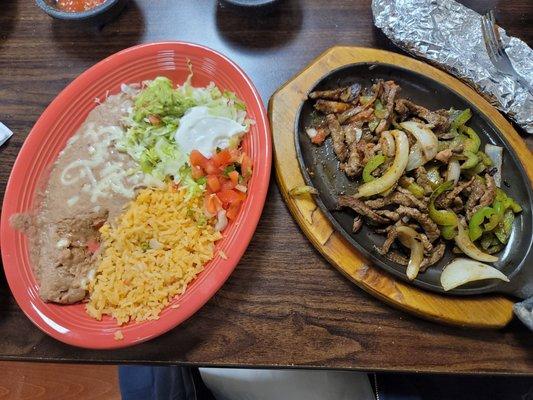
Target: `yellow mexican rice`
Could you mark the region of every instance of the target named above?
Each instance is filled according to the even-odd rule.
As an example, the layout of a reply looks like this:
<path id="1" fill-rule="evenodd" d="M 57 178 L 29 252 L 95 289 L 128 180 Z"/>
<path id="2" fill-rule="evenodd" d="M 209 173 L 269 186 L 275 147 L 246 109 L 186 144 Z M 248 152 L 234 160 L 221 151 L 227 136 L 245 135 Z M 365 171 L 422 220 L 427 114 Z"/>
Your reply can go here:
<path id="1" fill-rule="evenodd" d="M 201 198 L 197 197 L 188 198 L 186 190 L 169 186 L 165 189 L 143 189 L 118 219 L 116 226 L 105 224 L 100 230 L 102 237 L 102 253 L 95 279 L 89 285 L 90 297 L 86 306 L 88 314 L 97 319 L 101 319 L 102 315 L 112 315 L 120 325 L 132 320 L 140 321 L 158 318 L 160 312 L 174 296 L 182 294 L 187 286 L 203 268 L 204 264 L 213 258 L 214 243 L 222 237 L 205 218 Z"/>

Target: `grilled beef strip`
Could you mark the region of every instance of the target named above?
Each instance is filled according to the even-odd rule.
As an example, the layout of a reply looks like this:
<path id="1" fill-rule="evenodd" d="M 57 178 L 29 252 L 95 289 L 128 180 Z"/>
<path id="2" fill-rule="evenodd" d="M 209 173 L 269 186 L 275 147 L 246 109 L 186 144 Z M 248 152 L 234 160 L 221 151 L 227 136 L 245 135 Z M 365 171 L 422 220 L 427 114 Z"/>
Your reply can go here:
<path id="1" fill-rule="evenodd" d="M 426 269 L 438 262 L 443 257 L 445 249 L 445 244 L 440 244 L 436 248 L 435 252 L 429 257 L 425 257 L 421 264 L 419 272 L 423 272 L 426 271 Z M 384 255 L 389 259 L 389 260 L 398 264 L 406 266 L 408 265 L 409 259 L 401 254 L 397 250 L 393 250 Z"/>
<path id="2" fill-rule="evenodd" d="M 374 109 L 370 107 L 348 118 L 343 122 L 348 123 L 352 123 L 360 121 L 364 121 L 363 122 L 372 120 L 374 111 Z"/>
<path id="3" fill-rule="evenodd" d="M 362 128 L 362 122 L 355 122 L 344 126 L 343 127 L 345 134 L 345 140 L 348 146 L 348 157 L 346 162 L 340 164 L 340 169 L 344 171 L 348 176 L 352 177 L 356 177 L 360 175 L 364 166 L 361 163 L 361 158 L 357 146 L 358 141 L 357 139 L 358 133 L 361 134 L 362 133 L 357 131 Z"/>
<path id="4" fill-rule="evenodd" d="M 431 184 L 427 176 L 427 172 L 425 168 L 423 166 L 419 166 L 421 167 L 416 168 L 414 172 L 416 179 L 416 183 L 421 186 L 424 190 L 424 193 L 427 195 L 431 194 L 433 191 Z"/>
<path id="5" fill-rule="evenodd" d="M 455 199 L 459 198 L 460 194 L 473 183 L 474 178 L 470 179 L 471 180 L 460 182 L 450 191 L 442 194 L 435 200 L 435 204 L 438 208 L 443 209 L 450 208 Z M 461 204 L 462 207 L 462 201 Z"/>
<path id="6" fill-rule="evenodd" d="M 456 213 L 460 213 L 462 212 L 464 208 L 464 204 L 462 198 L 460 197 L 455 197 L 457 198 L 453 199 L 453 203 L 451 209 Z"/>
<path id="7" fill-rule="evenodd" d="M 358 214 L 354 219 L 353 221 L 352 230 L 353 233 L 357 233 L 361 228 L 363 224 L 363 220 L 362 219 Z"/>
<path id="8" fill-rule="evenodd" d="M 390 229 L 395 228 L 399 226 L 406 226 L 410 227 L 415 230 L 420 230 L 420 226 L 419 225 L 414 223 L 404 222 L 400 219 L 393 224 L 383 228 L 373 228 L 374 232 L 381 234 L 387 234 Z"/>
<path id="9" fill-rule="evenodd" d="M 389 196 L 377 198 L 378 199 L 369 200 L 365 200 L 365 204 L 372 209 L 380 209 L 387 206 L 392 203 L 392 195 L 389 195 Z"/>
<path id="10" fill-rule="evenodd" d="M 361 162 L 361 156 L 357 147 L 357 143 L 355 143 L 350 146 L 348 158 L 346 162 L 340 164 L 340 169 L 346 173 L 350 177 L 354 178 L 360 176 L 364 167 L 364 166 Z"/>
<path id="11" fill-rule="evenodd" d="M 398 235 L 396 228 L 392 227 L 387 233 L 387 237 L 383 244 L 381 248 L 377 248 L 378 252 L 382 255 L 386 255 L 389 251 L 391 246 L 396 239 Z"/>
<path id="12" fill-rule="evenodd" d="M 361 90 L 361 86 L 357 83 L 348 86 L 335 89 L 332 90 L 314 91 L 309 94 L 309 98 L 316 99 L 339 100 L 343 102 L 350 103 L 355 102 L 358 98 Z"/>
<path id="13" fill-rule="evenodd" d="M 378 134 L 388 129 L 391 123 L 394 111 L 394 107 L 396 98 L 400 90 L 400 86 L 393 81 L 387 81 L 383 83 L 383 101 L 386 106 L 387 114 L 385 118 L 386 119 L 382 119 L 376 128 L 375 132 Z"/>
<path id="14" fill-rule="evenodd" d="M 488 172 L 485 176 L 485 189 L 481 197 L 478 205 L 472 208 L 471 215 L 472 215 L 478 210 L 486 206 L 489 206 L 494 200 L 496 193 L 496 185 L 493 177 Z"/>
<path id="15" fill-rule="evenodd" d="M 420 238 L 424 248 L 424 253 L 427 255 L 432 253 L 434 247 L 432 243 L 429 240 L 426 234 L 422 233 L 419 233 Z"/>
<path id="16" fill-rule="evenodd" d="M 363 156 L 362 163 L 364 165 L 376 154 L 380 147 L 376 144 L 362 139 L 357 143 L 357 147 L 359 151 Z"/>
<path id="17" fill-rule="evenodd" d="M 427 211 L 427 206 L 421 201 L 415 197 L 409 192 L 404 194 L 405 188 L 397 187 L 395 192 L 392 193 L 385 197 L 365 201 L 365 204 L 372 209 L 377 210 L 392 204 L 402 205 L 408 207 L 414 207 L 420 209 L 420 211 L 425 212 Z"/>
<path id="18" fill-rule="evenodd" d="M 406 266 L 408 265 L 409 259 L 406 257 L 402 255 L 397 251 L 396 250 L 392 250 L 385 254 L 385 258 L 386 257 L 391 261 L 398 264 Z"/>
<path id="19" fill-rule="evenodd" d="M 467 219 L 469 220 L 472 216 L 474 207 L 478 204 L 485 191 L 485 186 L 481 180 L 474 177 L 472 184 L 469 187 L 470 192 L 467 201 L 465 205 Z"/>
<path id="20" fill-rule="evenodd" d="M 339 207 L 348 207 L 352 209 L 357 213 L 362 216 L 367 218 L 371 221 L 377 224 L 388 224 L 391 222 L 386 218 L 381 216 L 374 212 L 374 211 L 364 204 L 364 202 L 352 196 L 339 196 L 338 203 Z"/>
<path id="21" fill-rule="evenodd" d="M 415 208 L 407 207 L 403 206 L 399 206 L 396 211 L 403 217 L 404 216 L 411 218 L 417 221 L 421 226 L 424 230 L 430 242 L 434 242 L 440 235 L 440 231 L 437 225 L 430 219 L 428 215 Z"/>
<path id="22" fill-rule="evenodd" d="M 327 100 L 317 100 L 314 105 L 315 109 L 325 114 L 337 113 L 341 113 L 351 108 L 351 105 L 347 103 L 331 101 Z"/>
<path id="23" fill-rule="evenodd" d="M 402 115 L 404 119 L 410 114 L 414 114 L 425 121 L 429 124 L 433 125 L 435 132 L 443 132 L 448 130 L 450 124 L 448 118 L 440 113 L 431 111 L 408 100 L 404 99 L 397 99 L 395 105 L 395 110 L 398 114 Z"/>
<path id="24" fill-rule="evenodd" d="M 332 114 L 328 114 L 326 117 L 326 121 L 332 138 L 333 144 L 333 148 L 339 160 L 342 162 L 347 158 L 348 152 L 345 142 L 344 131 L 341 127 L 336 117 Z"/>
<path id="25" fill-rule="evenodd" d="M 425 257 L 422 263 L 420 268 L 420 272 L 424 272 L 427 268 L 435 264 L 441 260 L 444 255 L 446 247 L 445 243 L 442 243 L 442 242 L 434 246 L 432 253 L 429 257 Z"/>
<path id="26" fill-rule="evenodd" d="M 342 125 L 347 122 L 366 121 L 371 119 L 374 111 L 372 107 L 374 103 L 380 95 L 382 90 L 383 85 L 382 81 L 378 81 L 377 83 L 372 86 L 372 97 L 369 102 L 359 106 L 350 108 L 339 115 L 339 121 Z"/>
<path id="27" fill-rule="evenodd" d="M 400 215 L 396 212 L 389 210 L 385 210 L 387 209 L 383 210 L 375 210 L 375 213 L 379 215 L 389 219 L 390 221 L 395 222 L 399 220 L 400 219 Z"/>
<path id="28" fill-rule="evenodd" d="M 388 143 L 384 136 L 380 135 L 378 142 L 381 152 L 383 155 L 389 158 L 391 158 L 395 155 L 391 153 L 389 149 Z"/>
<path id="29" fill-rule="evenodd" d="M 427 203 L 424 202 L 416 197 L 408 190 L 404 188 L 400 187 L 399 187 L 395 190 L 398 192 L 397 197 L 400 197 L 400 193 L 405 198 L 407 198 L 410 203 L 411 206 L 413 206 L 421 211 L 426 212 L 427 210 Z"/>
<path id="30" fill-rule="evenodd" d="M 346 144 L 350 147 L 352 144 L 356 144 L 358 140 L 357 141 L 357 136 L 363 135 L 362 134 L 362 127 L 363 123 L 361 122 L 356 122 L 341 126 L 344 129 L 345 139 Z"/>
<path id="31" fill-rule="evenodd" d="M 366 109 L 362 106 L 355 106 L 339 114 L 338 119 L 341 124 L 344 124 L 348 119 L 357 115 Z"/>
<path id="32" fill-rule="evenodd" d="M 361 85 L 357 83 L 354 83 L 343 90 L 340 95 L 340 99 L 344 102 L 354 103 L 354 102 L 358 101 L 359 96 L 361 91 Z"/>

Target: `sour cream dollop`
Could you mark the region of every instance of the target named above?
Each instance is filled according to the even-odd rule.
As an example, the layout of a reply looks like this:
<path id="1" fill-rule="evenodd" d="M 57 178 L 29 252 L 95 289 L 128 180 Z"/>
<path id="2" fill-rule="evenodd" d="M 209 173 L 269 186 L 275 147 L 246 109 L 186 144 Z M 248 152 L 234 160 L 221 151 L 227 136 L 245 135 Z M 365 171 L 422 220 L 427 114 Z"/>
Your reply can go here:
<path id="1" fill-rule="evenodd" d="M 244 132 L 246 128 L 237 122 L 229 118 L 211 115 L 208 108 L 204 106 L 197 106 L 188 110 L 184 116 L 180 119 L 180 124 L 174 136 L 175 140 L 184 152 L 189 153 L 193 150 L 199 150 L 205 157 L 211 158 L 216 148 L 224 149 L 228 147 L 232 138 L 238 136 Z"/>

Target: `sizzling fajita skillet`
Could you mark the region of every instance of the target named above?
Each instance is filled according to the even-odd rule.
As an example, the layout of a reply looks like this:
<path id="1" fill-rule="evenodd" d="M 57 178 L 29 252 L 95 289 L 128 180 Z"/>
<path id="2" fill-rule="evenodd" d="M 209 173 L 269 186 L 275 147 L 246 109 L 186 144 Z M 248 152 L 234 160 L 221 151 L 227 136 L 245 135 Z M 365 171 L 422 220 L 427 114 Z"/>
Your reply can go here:
<path id="1" fill-rule="evenodd" d="M 310 91 L 332 89 L 358 83 L 363 87 L 379 80 L 393 80 L 402 87 L 402 96 L 429 109 L 471 109 L 473 116 L 469 124 L 479 135 L 483 143 L 490 143 L 504 148 L 502 182 L 506 192 L 522 205 L 523 211 L 516 217 L 508 243 L 498 255 L 499 260 L 493 265 L 509 278 L 510 283 L 494 280 L 485 280 L 470 283 L 445 293 L 457 295 L 475 295 L 492 292 L 501 292 L 524 298 L 533 295 L 533 273 L 529 265 L 533 259 L 532 250 L 533 241 L 532 232 L 533 223 L 531 209 L 533 198 L 530 181 L 525 170 L 512 146 L 487 115 L 453 89 L 427 76 L 399 66 L 376 62 L 364 62 L 344 66 L 327 73 L 313 85 Z M 314 116 L 313 101 L 308 99 L 302 103 L 295 122 L 295 144 L 299 165 L 306 184 L 314 187 L 319 191 L 315 202 L 338 232 L 353 246 L 376 265 L 404 281 L 408 281 L 405 272 L 405 266 L 395 263 L 380 255 L 376 250 L 384 241 L 384 236 L 375 234 L 366 224 L 356 233 L 351 233 L 354 213 L 348 209 L 339 209 L 337 204 L 340 194 L 353 194 L 358 186 L 339 170 L 339 162 L 335 156 L 330 138 L 321 146 L 313 145 L 305 131 Z M 421 288 L 445 294 L 440 282 L 441 270 L 455 257 L 448 247 L 444 256 L 438 263 L 417 276 L 411 283 Z"/>

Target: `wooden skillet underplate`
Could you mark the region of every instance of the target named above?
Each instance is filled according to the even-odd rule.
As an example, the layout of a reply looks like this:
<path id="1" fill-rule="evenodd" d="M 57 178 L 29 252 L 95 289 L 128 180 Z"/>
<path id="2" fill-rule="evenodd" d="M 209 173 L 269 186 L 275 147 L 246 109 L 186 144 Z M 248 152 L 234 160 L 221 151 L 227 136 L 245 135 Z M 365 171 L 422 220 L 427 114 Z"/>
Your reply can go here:
<path id="1" fill-rule="evenodd" d="M 322 54 L 308 65 L 305 69 L 279 89 L 270 99 L 269 112 L 273 134 L 276 174 L 280 189 L 291 212 L 303 231 L 320 253 L 335 267 L 362 289 L 396 307 L 428 319 L 448 324 L 480 328 L 499 328 L 505 326 L 512 318 L 512 301 L 500 295 L 488 295 L 468 297 L 454 297 L 429 292 L 400 281 L 379 268 L 373 266 L 354 249 L 333 227 L 311 196 L 293 198 L 288 195 L 289 189 L 306 183 L 298 165 L 294 132 L 301 104 L 306 100 L 307 94 L 321 78 L 331 71 L 350 64 L 375 62 L 396 65 L 429 77 L 459 93 L 490 119 L 497 129 L 504 134 L 524 165 L 531 166 L 531 154 L 518 134 L 499 112 L 472 89 L 446 73 L 414 59 L 387 51 L 354 47 L 333 47 Z M 528 167 L 529 180 L 533 182 L 533 168 Z"/>

